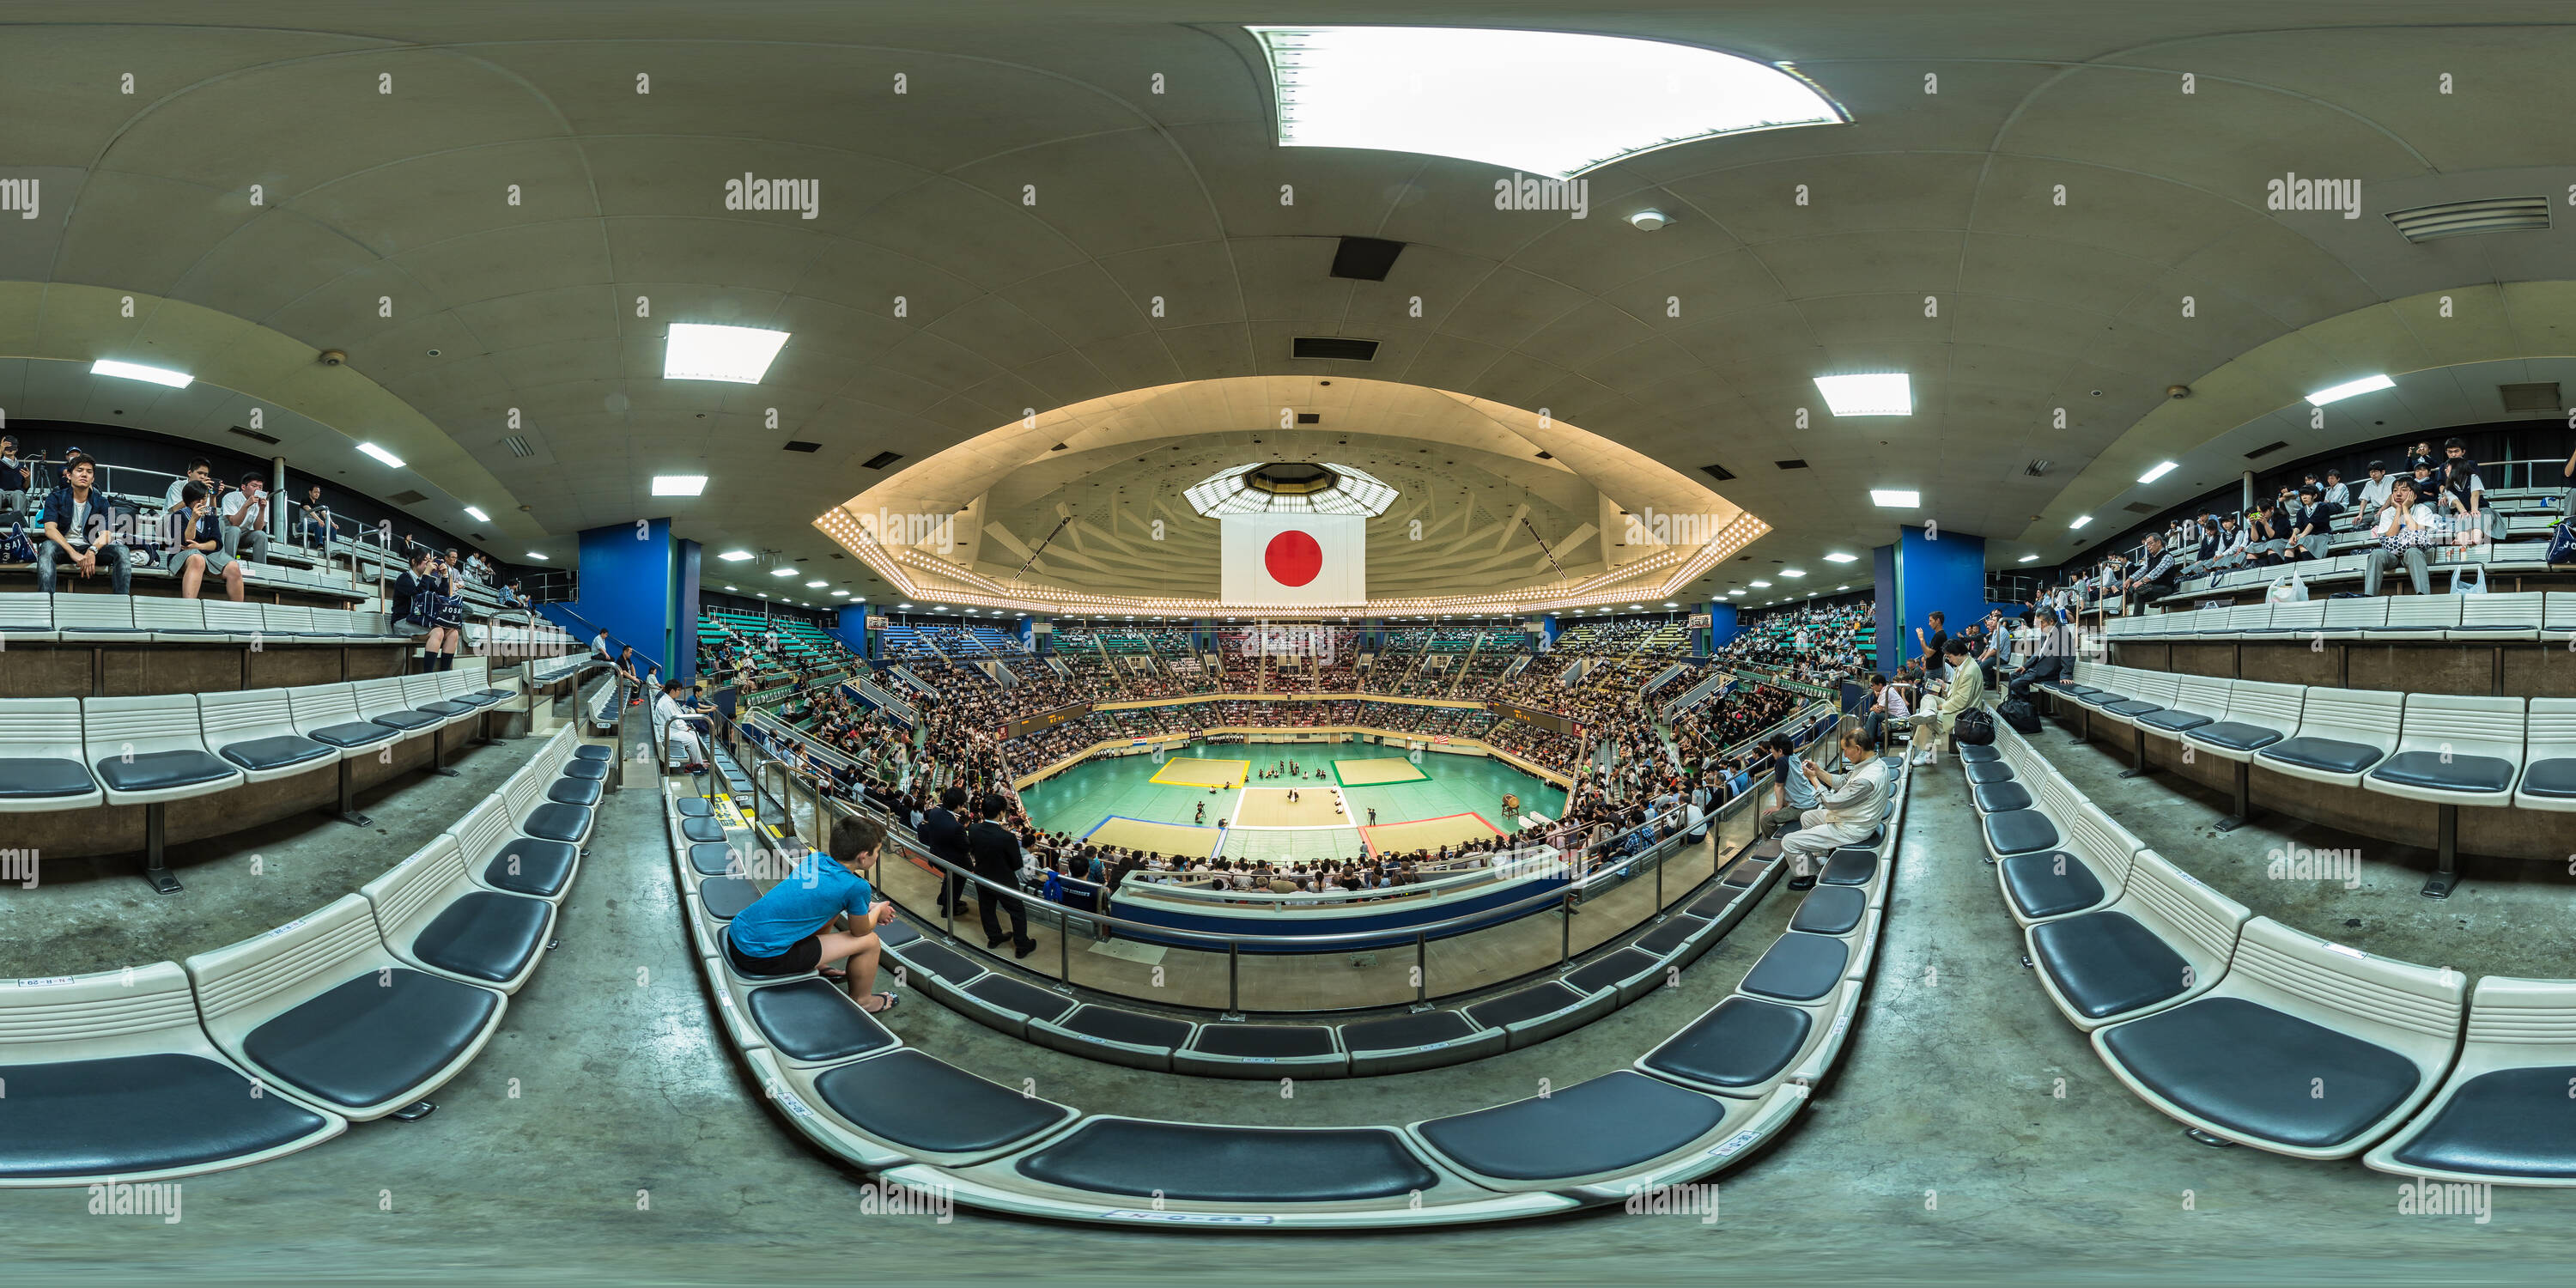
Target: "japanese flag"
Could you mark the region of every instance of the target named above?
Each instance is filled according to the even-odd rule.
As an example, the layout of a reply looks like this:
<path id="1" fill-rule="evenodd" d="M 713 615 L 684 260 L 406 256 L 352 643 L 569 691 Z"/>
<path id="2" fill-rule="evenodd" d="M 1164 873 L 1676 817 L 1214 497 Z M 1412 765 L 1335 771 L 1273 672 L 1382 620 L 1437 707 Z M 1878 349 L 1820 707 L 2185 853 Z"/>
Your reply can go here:
<path id="1" fill-rule="evenodd" d="M 1359 516 L 1261 515 L 1224 516 L 1221 520 L 1222 564 L 1221 597 L 1229 606 L 1358 604 L 1364 602 L 1364 518 Z"/>

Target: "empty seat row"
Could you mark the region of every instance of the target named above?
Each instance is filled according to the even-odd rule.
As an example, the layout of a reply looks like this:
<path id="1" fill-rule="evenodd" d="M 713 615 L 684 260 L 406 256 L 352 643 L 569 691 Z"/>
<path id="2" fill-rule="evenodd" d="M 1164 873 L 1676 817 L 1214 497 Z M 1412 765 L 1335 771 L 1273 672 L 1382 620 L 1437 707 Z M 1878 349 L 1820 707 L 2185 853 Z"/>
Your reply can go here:
<path id="1" fill-rule="evenodd" d="M 207 794 L 332 765 L 382 744 L 472 719 L 514 693 L 515 688 L 489 688 L 479 666 L 441 673 L 306 687 L 92 699 L 54 698 L 0 700 L 0 812 L 35 812 L 96 806 L 151 804 Z"/>
<path id="2" fill-rule="evenodd" d="M 1635 1066 L 1512 1103 L 1393 1126 L 1268 1128 L 1091 1114 L 980 1078 L 913 1047 L 822 978 L 744 979 L 723 952 L 724 923 L 758 894 L 738 870 L 722 810 L 684 810 L 688 796 L 671 795 L 668 818 L 686 909 L 723 1027 L 784 1119 L 824 1148 L 898 1183 L 929 1187 L 990 1209 L 1106 1223 L 1259 1225 L 1274 1228 L 1450 1224 L 1533 1216 L 1618 1200 L 1645 1187 L 1700 1178 L 1741 1161 L 1792 1120 L 1845 1038 L 1884 912 L 1897 815 L 1892 814 L 1879 846 L 1841 851 L 1766 962 L 1680 1046 L 1667 1042 Z M 1482 1005 L 1336 1026 L 1203 1024 L 1164 1017 L 1160 1028 L 1119 1020 L 1156 1018 L 1075 1000 L 984 968 L 899 920 L 879 932 L 887 954 L 916 983 L 992 1024 L 1008 1016 L 1033 1040 L 1115 1047 L 1142 1068 L 1241 1073 L 1216 1061 L 1269 1062 L 1264 1078 L 1422 1067 L 1444 1042 L 1509 1045 L 1512 1024 Z M 1697 906 L 1631 945 L 1549 984 L 1575 997 L 1657 985 L 1662 974 L 1629 968 L 1706 935 L 1714 919 Z M 1738 915 L 1753 895 L 1742 887 L 1711 893 L 1707 912 Z M 1780 1059 L 1782 1019 L 1761 1007 L 1791 1011 L 1800 1030 Z M 1361 1069 L 1379 1058 L 1411 1063 Z"/>
<path id="3" fill-rule="evenodd" d="M 2117 1078 L 2153 1107 L 2209 1136 L 2309 1159 L 2363 1157 L 2370 1167 L 2402 1175 L 2509 1184 L 2576 1186 L 2576 1128 L 2562 1108 L 2576 1077 L 2576 981 L 2487 977 L 2470 993 L 2459 972 L 2392 960 L 2306 934 L 2251 911 L 2143 847 L 2078 796 L 2079 817 L 2090 820 L 2087 868 L 2105 888 L 2091 900 L 2033 904 L 2028 880 L 2003 884 L 2007 908 L 2023 927 L 2028 957 L 2052 1003 L 2082 1031 Z M 2002 728 L 1997 745 L 2013 779 L 1989 772 L 1987 784 L 2057 780 L 2038 794 L 2062 800 L 2071 791 L 2014 731 Z"/>
<path id="4" fill-rule="evenodd" d="M 2160 601 L 2173 604 L 2216 591 L 2251 591 L 2294 573 L 2309 586 L 2362 581 L 2367 562 L 2378 554 L 2374 542 L 2366 537 L 2356 541 L 2347 533 L 2335 541 L 2330 558 L 2264 567 L 2243 567 L 2182 579 L 2177 590 Z M 2436 576 L 2453 567 L 2475 568 L 2494 573 L 2540 573 L 2552 570 L 2547 562 L 2547 519 L 2513 519 L 2507 540 L 2468 547 L 2426 548 L 2427 562 Z"/>
<path id="5" fill-rule="evenodd" d="M 2089 713 L 2241 763 L 2256 763 L 2284 775 L 2443 804 L 2576 811 L 2576 699 L 2504 697 L 2333 688 L 2182 675 L 2079 662 L 2069 679 L 2045 687 Z"/>
<path id="6" fill-rule="evenodd" d="M 2110 640 L 2258 640 L 2270 635 L 2307 640 L 2502 642 L 2546 640 L 2563 642 L 2576 637 L 2576 590 L 2460 595 L 2389 596 L 2214 607 L 2111 620 L 2106 631 Z"/>
<path id="7" fill-rule="evenodd" d="M 395 630 L 385 614 L 302 606 L 128 595 L 0 593 L 0 641 L 12 646 L 27 643 L 117 644 L 121 643 L 288 644 L 406 643 L 413 637 Z"/>
<path id="8" fill-rule="evenodd" d="M 538 753 L 506 787 L 362 890 L 251 939 L 174 962 L 81 976 L 7 981 L 0 999 L 0 1189 L 161 1180 L 254 1163 L 296 1152 L 416 1103 L 461 1072 L 483 1047 L 548 948 L 572 865 L 521 857 L 538 839 L 508 830 L 528 783 L 570 762 L 574 738 L 566 729 Z"/>

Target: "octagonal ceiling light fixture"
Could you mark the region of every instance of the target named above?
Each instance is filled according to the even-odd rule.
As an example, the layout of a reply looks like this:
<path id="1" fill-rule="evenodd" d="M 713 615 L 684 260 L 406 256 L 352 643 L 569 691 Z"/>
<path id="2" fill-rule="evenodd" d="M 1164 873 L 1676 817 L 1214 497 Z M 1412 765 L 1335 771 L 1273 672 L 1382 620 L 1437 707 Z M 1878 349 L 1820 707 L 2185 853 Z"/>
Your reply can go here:
<path id="1" fill-rule="evenodd" d="M 1353 147 L 1452 157 L 1563 180 L 1640 153 L 1728 134 L 1783 127 L 1845 123 L 1849 117 L 1794 70 L 1704 48 L 1646 39 L 1540 31 L 1398 26 L 1247 26 L 1269 61 L 1280 147 Z"/>
<path id="2" fill-rule="evenodd" d="M 791 333 L 758 328 L 674 322 L 668 329 L 664 378 L 758 384 Z"/>
<path id="3" fill-rule="evenodd" d="M 1399 495 L 1396 490 L 1368 473 L 1343 464 L 1260 462 L 1224 469 L 1185 490 L 1185 499 L 1203 517 L 1256 514 L 1356 515 L 1372 518 L 1382 515 Z"/>
<path id="4" fill-rule="evenodd" d="M 1913 411 L 1909 375 L 1903 372 L 1850 374 L 1814 377 L 1814 382 L 1825 399 L 1830 412 L 1837 417 L 1886 416 L 1909 416 Z"/>

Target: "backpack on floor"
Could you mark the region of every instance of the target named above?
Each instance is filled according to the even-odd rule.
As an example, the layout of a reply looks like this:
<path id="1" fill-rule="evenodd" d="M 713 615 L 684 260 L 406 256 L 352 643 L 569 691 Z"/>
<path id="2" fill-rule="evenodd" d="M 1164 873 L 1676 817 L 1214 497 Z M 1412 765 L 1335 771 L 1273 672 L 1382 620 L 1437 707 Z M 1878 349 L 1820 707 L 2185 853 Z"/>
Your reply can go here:
<path id="1" fill-rule="evenodd" d="M 4 534 L 0 534 L 0 564 L 35 563 L 38 554 L 23 525 L 14 525 Z"/>
<path id="2" fill-rule="evenodd" d="M 1995 737 L 1993 716 L 1981 708 L 1972 708 L 1958 714 L 1952 732 L 1952 740 L 1960 745 L 1983 746 L 1992 744 Z"/>
<path id="3" fill-rule="evenodd" d="M 2576 564 L 2576 516 L 2559 521 L 2553 526 L 2544 562 L 2552 567 L 2563 564 Z"/>
<path id="4" fill-rule="evenodd" d="M 1998 705 L 1998 713 L 2005 722 L 2018 732 L 2027 735 L 2037 734 L 2041 728 L 2041 721 L 2032 703 L 2025 699 L 2010 699 Z"/>

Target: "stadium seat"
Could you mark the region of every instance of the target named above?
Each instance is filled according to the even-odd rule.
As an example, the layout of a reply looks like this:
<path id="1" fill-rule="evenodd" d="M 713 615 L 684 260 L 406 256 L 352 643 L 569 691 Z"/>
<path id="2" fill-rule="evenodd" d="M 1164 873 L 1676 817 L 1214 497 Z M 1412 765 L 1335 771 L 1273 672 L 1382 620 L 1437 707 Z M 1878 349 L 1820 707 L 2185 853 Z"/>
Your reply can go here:
<path id="1" fill-rule="evenodd" d="M 2526 728 L 2525 769 L 2513 797 L 2518 808 L 2564 812 L 2576 810 L 2576 698 L 2532 698 L 2529 703 Z"/>
<path id="2" fill-rule="evenodd" d="M 353 758 L 364 750 L 403 736 L 400 730 L 360 718 L 354 690 L 348 684 L 328 684 L 291 688 L 286 691 L 295 734 L 341 749 L 344 759 Z"/>
<path id="3" fill-rule="evenodd" d="M 787 1068 L 766 1048 L 745 1052 L 766 1095 L 778 1101 L 791 1123 L 860 1166 L 881 1169 L 915 1161 L 942 1166 L 964 1166 L 1014 1153 L 1060 1129 L 1079 1115 L 1072 1109 L 981 1078 L 909 1047 L 900 1048 L 815 1070 Z"/>
<path id="4" fill-rule="evenodd" d="M 34 593 L 0 593 L 0 647 L 11 647 L 28 643 L 52 642 L 58 637 L 53 625 L 52 596 Z"/>
<path id="5" fill-rule="evenodd" d="M 2393 753 L 2365 776 L 2362 785 L 2371 791 L 2392 796 L 2454 804 L 2509 804 L 2523 764 L 2524 699 L 2417 693 L 2404 695 L 2401 733 Z"/>
<path id="6" fill-rule="evenodd" d="M 514 994 L 532 975 L 555 925 L 556 906 L 543 899 L 482 889 L 471 881 L 464 852 L 453 835 L 443 833 L 359 891 L 373 906 L 381 939 L 393 955 L 412 967 L 463 982 Z"/>
<path id="7" fill-rule="evenodd" d="M 2121 897 L 2133 859 L 2145 847 L 2090 800 L 2064 807 L 2068 812 L 2068 848 L 2006 857 L 1998 861 L 1997 874 L 2009 914 L 2024 926 L 2095 909 Z"/>
<path id="8" fill-rule="evenodd" d="M 83 738 L 90 764 L 111 805 L 151 804 L 210 794 L 244 782 L 243 770 L 208 751 L 201 731 L 196 697 L 184 694 L 141 697 L 91 698 L 82 703 Z"/>
<path id="9" fill-rule="evenodd" d="M 2576 1187 L 2576 1117 L 2568 1113 L 2569 1087 L 2576 1087 L 2576 981 L 2486 976 L 2476 983 L 2466 1023 L 2466 1038 L 2454 1069 L 2428 1103 L 2397 1133 L 2368 1152 L 2363 1161 L 2373 1169 L 2413 1177 L 2526 1186 Z"/>
<path id="10" fill-rule="evenodd" d="M 495 794 L 470 809 L 446 834 L 455 839 L 475 880 L 488 889 L 560 902 L 577 870 L 581 851 L 576 843 L 534 838 L 512 831 L 510 805 L 505 795 Z"/>
<path id="11" fill-rule="evenodd" d="M 2229 685 L 2226 708 L 2217 720 L 2183 731 L 2183 741 L 2197 749 L 2232 761 L 2248 762 L 2258 750 L 2280 742 L 2298 728 L 2306 689 L 2297 685 L 2238 680 Z"/>
<path id="12" fill-rule="evenodd" d="M 1354 1076 L 1396 1073 L 1477 1059 L 1504 1051 L 1509 1038 L 1503 1029 L 1480 1025 L 1462 1011 L 1443 1009 L 1344 1023 L 1340 1034 Z M 1675 918 L 1671 924 L 1694 918 Z"/>
<path id="13" fill-rule="evenodd" d="M 1340 1047 L 1336 1029 L 1326 1025 L 1215 1023 L 1200 1025 L 1188 1046 L 1174 1050 L 1174 1072 L 1219 1077 L 1342 1077 L 1348 1073 L 1348 1058 Z"/>
<path id="14" fill-rule="evenodd" d="M 354 892 L 275 931 L 186 959 L 206 1030 L 224 1052 L 265 1079 L 273 1090 L 363 1122 L 410 1106 L 460 1072 L 490 1038 L 508 1004 L 500 993 L 415 969 L 390 953 L 381 942 L 371 903 Z"/>
<path id="15" fill-rule="evenodd" d="M 1616 993 L 1607 990 L 1584 992 L 1562 981 L 1545 981 L 1471 1004 L 1465 1011 L 1478 1026 L 1505 1030 L 1508 1049 L 1522 1049 L 1587 1023 L 1617 1006 Z"/>
<path id="16" fill-rule="evenodd" d="M 1060 1016 L 1046 1019 L 1031 1018 L 1026 1025 L 1029 1038 L 1059 1050 L 1130 1067 L 1169 1072 L 1175 1051 L 1188 1043 L 1197 1026 L 1189 1021 L 1109 1005 L 1083 1004 Z M 1428 1015 L 1455 1014 L 1448 1012 L 1432 1012 Z"/>
<path id="17" fill-rule="evenodd" d="M 2257 750 L 2255 762 L 2277 772 L 2314 781 L 2354 787 L 2395 749 L 2406 694 L 2393 691 L 2309 688 L 2304 693 L 2300 725 L 2292 736 Z"/>
<path id="18" fill-rule="evenodd" d="M 0 1189 L 168 1180 L 282 1157 L 335 1137 L 347 1130 L 347 1118 L 286 1096 L 270 1096 L 205 1036 L 186 971 L 167 961 L 134 968 L 52 979 L 20 980 L 0 996 Z"/>
<path id="19" fill-rule="evenodd" d="M 264 782 L 338 764 L 341 750 L 296 732 L 288 693 L 284 688 L 207 692 L 198 697 L 204 740 L 220 758 L 240 768 L 246 782 Z"/>
<path id="20" fill-rule="evenodd" d="M 2228 968 L 2240 929 L 2251 916 L 2249 910 L 2186 874 L 2150 849 L 2132 856 L 2117 900 L 2098 910 L 2029 924 L 2025 932 L 2031 960 L 2052 1000 L 2076 1027 L 2087 1030 L 2177 1005 L 2214 987 Z"/>
<path id="21" fill-rule="evenodd" d="M 80 700 L 73 698 L 0 699 L 0 812 L 36 812 L 84 808 L 101 805 L 106 797 L 86 764 Z"/>
<path id="22" fill-rule="evenodd" d="M 2264 917 L 2245 923 L 2230 970 L 2214 989 L 2179 1006 L 2094 1030 L 2091 1041 L 2111 1071 L 2151 1106 L 2206 1134 L 2298 1157 L 2335 1160 L 2360 1153 L 2421 1107 L 2448 1069 L 2460 1030 L 2464 976 L 2377 957 L 2309 936 Z"/>

